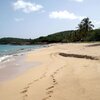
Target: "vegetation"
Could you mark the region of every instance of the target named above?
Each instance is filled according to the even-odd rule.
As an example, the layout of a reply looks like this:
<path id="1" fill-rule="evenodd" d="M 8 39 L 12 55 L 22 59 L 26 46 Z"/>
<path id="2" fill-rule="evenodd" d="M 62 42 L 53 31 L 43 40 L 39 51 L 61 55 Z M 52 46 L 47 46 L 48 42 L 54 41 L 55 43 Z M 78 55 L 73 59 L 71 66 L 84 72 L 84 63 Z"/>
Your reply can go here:
<path id="1" fill-rule="evenodd" d="M 0 44 L 8 44 L 21 45 L 26 45 L 30 44 L 31 39 L 30 41 L 30 39 L 25 39 L 15 38 L 11 38 L 7 37 L 9 38 L 1 38 L 0 40 Z"/>
<path id="2" fill-rule="evenodd" d="M 78 29 L 77 30 L 73 30 L 69 31 L 60 32 L 46 36 L 47 37 L 40 37 L 36 39 L 32 40 L 32 44 L 37 43 L 56 43 L 61 42 L 61 43 L 76 42 L 83 42 L 81 41 L 85 42 L 88 41 L 86 42 L 93 41 L 100 41 L 100 29 L 97 29 L 93 30 L 94 25 L 92 23 L 89 19 L 90 18 L 84 18 L 78 25 Z"/>
<path id="3" fill-rule="evenodd" d="M 77 30 L 65 31 L 53 34 L 43 37 L 40 37 L 31 41 L 31 44 L 41 44 L 46 43 L 44 44 L 53 43 L 62 43 L 77 42 L 87 42 L 96 41 L 100 41 L 100 29 L 95 29 L 95 30 L 88 32 L 88 33 L 84 38 L 82 35 L 82 39 L 78 31 Z"/>
<path id="4" fill-rule="evenodd" d="M 44 36 L 34 39 L 28 39 L 12 38 L 1 38 L 0 40 L 0 44 L 9 44 L 24 45 L 37 44 L 41 44 L 56 43 L 62 43 L 77 42 L 85 42 L 96 41 L 100 41 L 100 29 L 97 29 L 93 30 L 94 25 L 92 23 L 89 19 L 90 18 L 84 18 L 78 25 L 78 29 L 76 30 L 65 31 L 56 33 L 43 37 Z"/>
<path id="5" fill-rule="evenodd" d="M 90 18 L 84 18 L 80 23 L 79 25 L 78 23 L 78 32 L 79 34 L 77 35 L 81 35 L 80 36 L 81 41 L 83 38 L 87 36 L 88 33 L 92 31 L 94 26 L 90 20 L 88 19 Z"/>

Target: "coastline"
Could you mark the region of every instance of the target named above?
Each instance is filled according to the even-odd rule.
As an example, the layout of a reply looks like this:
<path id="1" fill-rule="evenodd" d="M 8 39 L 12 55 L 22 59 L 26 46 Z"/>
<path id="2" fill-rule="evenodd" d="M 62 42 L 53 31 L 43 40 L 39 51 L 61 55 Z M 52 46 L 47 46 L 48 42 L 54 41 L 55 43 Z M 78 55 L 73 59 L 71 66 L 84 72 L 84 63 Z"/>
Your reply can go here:
<path id="1" fill-rule="evenodd" d="M 21 45 L 23 46 L 19 45 L 0 45 L 0 49 L 1 47 L 0 52 L 0 62 L 2 62 L 10 59 L 11 57 L 16 56 L 22 55 L 27 53 L 28 52 L 41 48 L 45 47 L 46 46 L 48 45 Z"/>
<path id="2" fill-rule="evenodd" d="M 16 52 L 11 54 L 7 54 L 3 56 L 0 57 L 1 58 L 0 61 L 0 83 L 1 83 L 8 80 L 8 81 L 17 77 L 21 74 L 22 74 L 29 69 L 36 66 L 40 64 L 39 62 L 31 61 L 33 62 L 28 62 L 26 59 L 26 55 L 31 52 L 35 52 L 33 51 L 38 50 L 42 48 L 48 47 L 48 45 L 43 45 L 39 46 L 41 45 L 36 45 L 36 47 L 30 49 L 30 48 L 26 50 L 27 49 L 23 50 L 25 49 L 21 50 L 16 50 Z M 20 52 L 17 52 L 18 51 Z"/>
<path id="3" fill-rule="evenodd" d="M 0 83 L 0 99 L 3 100 L 33 100 L 31 99 L 38 100 L 85 100 L 89 100 L 91 99 L 96 100 L 100 100 L 100 94 L 99 96 L 100 90 L 100 67 L 99 69 L 100 64 L 100 60 L 95 60 L 72 57 L 64 57 L 58 54 L 60 53 L 75 54 L 82 55 L 86 55 L 94 57 L 98 57 L 96 58 L 100 59 L 100 46 L 90 46 L 88 45 L 92 45 L 95 43 L 88 44 L 90 43 L 76 43 L 78 44 L 73 43 L 69 43 L 67 44 L 54 44 L 49 46 L 45 48 L 38 49 L 34 51 L 29 51 L 31 52 L 26 53 L 25 57 L 25 61 L 29 63 L 38 62 L 41 64 L 37 65 L 35 66 L 37 67 L 32 67 L 27 70 L 21 74 L 17 77 L 11 80 L 6 81 L 2 83 Z M 21 59 L 19 60 L 24 60 L 22 59 Z M 26 63 L 22 64 L 25 65 L 25 64 Z"/>
<path id="4" fill-rule="evenodd" d="M 31 62 L 26 61 L 26 54 L 28 53 L 20 55 L 14 56 L 13 56 L 7 60 L 4 61 L 0 63 L 0 68 L 1 66 L 0 71 L 0 83 L 8 81 L 13 79 L 19 76 L 29 69 L 38 65 L 39 65 L 39 62 L 33 62 L 35 61 Z"/>

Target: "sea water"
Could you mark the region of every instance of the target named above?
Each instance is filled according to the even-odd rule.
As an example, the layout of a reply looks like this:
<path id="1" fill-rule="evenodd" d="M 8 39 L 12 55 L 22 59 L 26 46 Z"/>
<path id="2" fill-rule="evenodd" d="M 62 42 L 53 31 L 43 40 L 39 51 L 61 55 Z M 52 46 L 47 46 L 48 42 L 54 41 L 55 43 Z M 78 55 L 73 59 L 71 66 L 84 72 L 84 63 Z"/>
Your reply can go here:
<path id="1" fill-rule="evenodd" d="M 22 53 L 23 53 L 27 51 L 35 50 L 36 49 L 41 48 L 45 45 L 0 45 L 0 62 L 2 62 L 8 59 L 14 55 L 17 54 L 15 55 Z"/>

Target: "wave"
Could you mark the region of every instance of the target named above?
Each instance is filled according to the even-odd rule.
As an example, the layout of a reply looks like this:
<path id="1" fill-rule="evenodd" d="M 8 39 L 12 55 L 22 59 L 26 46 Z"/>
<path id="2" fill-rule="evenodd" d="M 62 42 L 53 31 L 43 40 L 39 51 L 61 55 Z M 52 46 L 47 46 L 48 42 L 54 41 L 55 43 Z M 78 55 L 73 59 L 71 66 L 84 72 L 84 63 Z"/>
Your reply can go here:
<path id="1" fill-rule="evenodd" d="M 1 57 L 0 58 L 0 62 L 3 62 L 8 60 L 14 55 L 5 55 Z"/>
<path id="2" fill-rule="evenodd" d="M 0 62 L 4 62 L 11 59 L 12 56 L 17 56 L 22 55 L 27 52 L 30 51 L 32 51 L 36 49 L 44 47 L 44 45 L 37 45 L 25 46 L 21 46 L 7 45 L 0 45 Z"/>

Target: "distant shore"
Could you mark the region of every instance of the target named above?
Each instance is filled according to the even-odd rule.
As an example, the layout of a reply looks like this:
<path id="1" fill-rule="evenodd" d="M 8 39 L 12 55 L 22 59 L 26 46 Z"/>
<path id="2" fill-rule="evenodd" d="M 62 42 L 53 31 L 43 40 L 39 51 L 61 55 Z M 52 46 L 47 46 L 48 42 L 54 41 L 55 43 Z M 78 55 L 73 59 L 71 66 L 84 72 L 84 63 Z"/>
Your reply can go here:
<path id="1" fill-rule="evenodd" d="M 6 66 L 10 66 L 6 70 L 6 72 L 9 77 L 10 73 L 9 68 L 11 69 L 16 68 L 13 70 L 17 71 L 16 67 L 22 67 L 21 71 L 22 70 L 26 70 L 23 73 L 12 78 L 0 83 L 0 99 L 3 100 L 33 100 L 31 99 L 38 100 L 93 100 L 100 100 L 100 50 L 100 45 L 99 41 L 98 43 L 78 43 L 58 44 L 54 44 L 49 46 L 45 48 L 37 49 L 37 50 L 25 53 L 25 55 L 19 56 Z M 4 77 L 2 76 L 3 71 L 1 69 L 0 73 L 0 77 Z M 16 65 L 21 65 L 19 66 Z"/>

